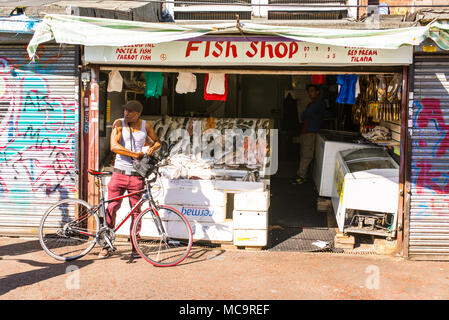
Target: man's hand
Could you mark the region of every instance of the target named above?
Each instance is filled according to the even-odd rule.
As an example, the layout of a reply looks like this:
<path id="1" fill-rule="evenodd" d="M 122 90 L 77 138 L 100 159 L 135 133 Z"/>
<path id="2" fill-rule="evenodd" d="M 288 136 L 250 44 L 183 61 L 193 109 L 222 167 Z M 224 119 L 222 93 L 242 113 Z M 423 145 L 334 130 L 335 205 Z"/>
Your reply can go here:
<path id="1" fill-rule="evenodd" d="M 141 160 L 143 158 L 144 154 L 143 152 L 138 152 L 140 153 L 136 153 L 136 156 L 134 158 L 138 160 Z"/>
<path id="2" fill-rule="evenodd" d="M 150 146 L 147 150 L 146 154 L 149 156 L 151 156 L 155 153 L 156 149 L 157 148 L 151 147 Z"/>

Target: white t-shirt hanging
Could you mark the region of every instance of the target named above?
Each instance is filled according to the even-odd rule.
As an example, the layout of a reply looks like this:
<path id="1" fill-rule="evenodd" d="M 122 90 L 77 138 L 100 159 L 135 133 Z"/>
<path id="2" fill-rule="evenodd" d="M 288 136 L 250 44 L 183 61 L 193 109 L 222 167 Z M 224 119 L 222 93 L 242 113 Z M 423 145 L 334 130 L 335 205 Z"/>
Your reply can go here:
<path id="1" fill-rule="evenodd" d="M 225 81 L 226 81 L 225 77 L 225 73 L 209 73 L 209 77 L 208 82 L 206 88 L 206 92 L 209 94 L 216 94 L 221 95 L 225 94 L 226 89 L 225 86 Z"/>
<path id="2" fill-rule="evenodd" d="M 182 94 L 183 94 L 196 91 L 197 84 L 196 77 L 194 74 L 190 73 L 179 73 L 177 79 L 178 80 L 175 89 L 177 93 Z"/>

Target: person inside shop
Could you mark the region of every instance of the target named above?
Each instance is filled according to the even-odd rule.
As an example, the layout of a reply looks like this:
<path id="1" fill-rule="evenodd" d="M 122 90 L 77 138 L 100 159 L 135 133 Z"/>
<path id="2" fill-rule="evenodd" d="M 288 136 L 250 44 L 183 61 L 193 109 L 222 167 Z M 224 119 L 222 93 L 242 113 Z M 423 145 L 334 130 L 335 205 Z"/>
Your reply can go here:
<path id="1" fill-rule="evenodd" d="M 294 184 L 301 184 L 305 182 L 309 167 L 310 164 L 314 156 L 315 144 L 316 136 L 321 127 L 326 110 L 326 103 L 320 95 L 320 86 L 313 84 L 309 84 L 306 88 L 308 94 L 311 101 L 300 115 L 301 120 L 303 121 L 299 140 L 300 148 L 300 161 L 296 176 L 293 181 Z"/>
<path id="2" fill-rule="evenodd" d="M 114 121 L 110 141 L 110 148 L 112 152 L 116 154 L 114 166 L 114 171 L 108 186 L 108 197 L 111 198 L 122 196 L 125 192 L 132 193 L 141 190 L 145 187 L 145 180 L 133 168 L 133 159 L 142 159 L 145 153 L 151 156 L 159 149 L 161 145 L 159 139 L 150 123 L 140 118 L 144 106 L 138 100 L 133 100 L 123 105 L 124 113 L 124 117 Z M 109 228 L 113 229 L 115 225 L 116 212 L 120 209 L 122 199 L 109 203 L 106 212 L 106 221 Z M 99 254 L 99 258 L 105 258 L 111 255 L 110 247 L 103 247 Z M 140 195 L 136 195 L 129 198 L 131 208 L 140 200 Z M 140 212 L 140 207 L 133 213 L 131 225 Z M 133 245 L 131 257 L 138 258 L 139 256 Z"/>

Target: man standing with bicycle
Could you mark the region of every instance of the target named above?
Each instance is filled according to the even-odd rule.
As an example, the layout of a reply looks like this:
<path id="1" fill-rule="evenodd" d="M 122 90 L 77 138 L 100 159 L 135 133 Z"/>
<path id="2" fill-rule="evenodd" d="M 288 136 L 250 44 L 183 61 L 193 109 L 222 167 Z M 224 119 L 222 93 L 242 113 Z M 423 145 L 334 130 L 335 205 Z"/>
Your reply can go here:
<path id="1" fill-rule="evenodd" d="M 114 121 L 110 141 L 110 150 L 116 154 L 114 166 L 114 171 L 108 186 L 108 198 L 121 197 L 127 190 L 128 194 L 142 190 L 145 186 L 145 179 L 133 169 L 133 163 L 134 159 L 140 160 L 144 156 L 143 147 L 149 146 L 146 152 L 147 155 L 153 155 L 161 146 L 159 139 L 150 123 L 140 118 L 143 108 L 142 104 L 138 100 L 133 100 L 123 105 L 124 113 L 124 117 Z M 114 229 L 116 214 L 120 208 L 122 199 L 109 203 L 106 212 L 106 221 L 109 228 Z M 99 254 L 98 258 L 107 258 L 111 253 L 110 248 L 104 247 Z M 131 209 L 140 199 L 140 195 L 129 196 Z M 140 208 L 137 208 L 133 214 L 131 222 L 131 229 L 135 218 L 140 214 Z M 132 257 L 139 257 L 133 245 L 132 250 Z"/>

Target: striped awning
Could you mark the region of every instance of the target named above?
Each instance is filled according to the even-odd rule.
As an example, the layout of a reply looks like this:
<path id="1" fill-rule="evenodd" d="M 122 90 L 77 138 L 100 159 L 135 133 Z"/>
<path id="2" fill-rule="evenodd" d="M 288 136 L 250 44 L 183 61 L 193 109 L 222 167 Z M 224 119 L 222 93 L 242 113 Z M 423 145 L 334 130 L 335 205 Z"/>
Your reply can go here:
<path id="1" fill-rule="evenodd" d="M 396 49 L 402 46 L 413 45 L 419 45 L 429 34 L 429 29 L 433 29 L 432 34 L 438 31 L 440 41 L 447 50 L 448 29 L 447 25 L 436 22 L 429 25 L 404 28 L 373 30 L 364 30 L 298 27 L 290 26 L 277 26 L 248 23 L 233 23 L 185 25 L 166 23 L 154 23 L 75 16 L 50 14 L 45 16 L 37 28 L 28 46 L 28 55 L 33 58 L 40 43 L 54 40 L 58 43 L 73 44 L 88 46 L 121 46 L 143 44 L 154 44 L 198 37 L 205 35 L 212 35 L 235 33 L 235 34 L 281 36 L 297 41 L 304 41 L 321 44 L 367 48 L 390 49 Z"/>
<path id="2" fill-rule="evenodd" d="M 449 50 L 449 25 L 447 20 L 441 20 L 435 22 L 431 24 L 429 31 L 428 37 L 432 39 L 440 48 L 445 50 Z"/>

